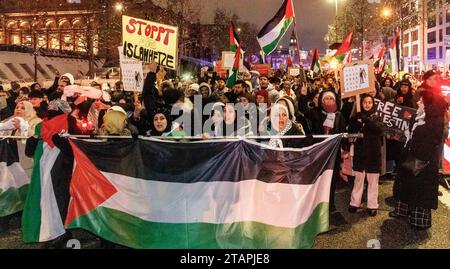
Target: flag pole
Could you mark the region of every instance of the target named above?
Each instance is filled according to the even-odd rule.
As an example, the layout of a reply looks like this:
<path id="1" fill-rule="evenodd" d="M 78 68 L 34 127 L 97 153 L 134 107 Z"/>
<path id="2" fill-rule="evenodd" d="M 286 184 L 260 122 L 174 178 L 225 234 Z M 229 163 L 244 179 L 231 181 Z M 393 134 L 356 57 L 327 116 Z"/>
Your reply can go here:
<path id="1" fill-rule="evenodd" d="M 296 43 L 297 47 L 297 51 L 299 59 L 299 63 L 301 67 L 302 66 L 301 62 L 300 49 L 299 44 L 299 40 L 296 30 L 296 17 L 294 17 L 294 27 L 293 31 L 295 35 L 295 37 L 297 41 Z"/>

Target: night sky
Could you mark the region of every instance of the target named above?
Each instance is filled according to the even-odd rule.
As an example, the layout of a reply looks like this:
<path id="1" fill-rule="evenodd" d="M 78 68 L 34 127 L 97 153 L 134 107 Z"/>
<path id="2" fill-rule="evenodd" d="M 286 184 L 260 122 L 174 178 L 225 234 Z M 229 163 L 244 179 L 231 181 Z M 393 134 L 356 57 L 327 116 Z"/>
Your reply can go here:
<path id="1" fill-rule="evenodd" d="M 296 30 L 300 42 L 300 46 L 307 50 L 317 47 L 323 54 L 327 46 L 324 41 L 324 37 L 328 29 L 328 25 L 333 22 L 335 15 L 335 6 L 334 1 L 326 0 L 294 0 L 297 24 Z M 230 12 L 235 12 L 242 20 L 254 23 L 261 29 L 266 22 L 272 18 L 281 6 L 283 0 L 199 0 L 202 10 L 202 14 L 209 14 L 202 18 L 202 22 L 211 22 L 214 11 L 217 7 L 225 9 Z M 291 31 L 287 36 L 289 39 Z"/>

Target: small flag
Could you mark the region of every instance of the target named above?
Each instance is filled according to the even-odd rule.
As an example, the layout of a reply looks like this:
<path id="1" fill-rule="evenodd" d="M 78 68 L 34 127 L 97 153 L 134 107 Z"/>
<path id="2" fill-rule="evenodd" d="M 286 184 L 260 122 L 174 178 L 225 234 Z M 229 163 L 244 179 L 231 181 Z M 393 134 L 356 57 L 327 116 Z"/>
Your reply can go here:
<path id="1" fill-rule="evenodd" d="M 343 62 L 345 60 L 346 56 L 346 55 L 350 50 L 352 44 L 353 36 L 353 32 L 349 32 L 351 33 L 346 37 L 341 45 L 334 55 L 334 57 L 338 59 L 340 61 L 338 62 Z"/>
<path id="2" fill-rule="evenodd" d="M 239 46 L 237 50 L 235 55 L 235 59 L 231 74 L 228 79 L 227 82 L 227 86 L 228 88 L 232 88 L 234 85 L 237 79 L 237 75 L 239 71 L 241 55 L 241 47 Z"/>
<path id="3" fill-rule="evenodd" d="M 314 50 L 312 62 L 311 67 L 311 69 L 315 75 L 320 75 L 322 73 L 322 69 L 320 63 L 319 55 L 317 49 L 315 48 Z"/>
<path id="4" fill-rule="evenodd" d="M 259 33 L 257 37 L 259 43 L 262 49 L 266 55 L 271 54 L 277 47 L 283 37 L 289 28 L 294 22 L 295 16 L 292 0 L 284 0 L 283 4 L 277 13 L 262 29 Z"/>

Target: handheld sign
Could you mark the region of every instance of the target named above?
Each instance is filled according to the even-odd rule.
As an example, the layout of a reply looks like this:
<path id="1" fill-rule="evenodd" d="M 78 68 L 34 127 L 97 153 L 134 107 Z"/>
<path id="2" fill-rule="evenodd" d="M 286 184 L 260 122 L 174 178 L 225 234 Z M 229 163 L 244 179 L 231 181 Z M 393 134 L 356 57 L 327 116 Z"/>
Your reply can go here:
<path id="1" fill-rule="evenodd" d="M 119 53 L 122 79 L 125 91 L 136 92 L 143 92 L 144 80 L 143 69 L 142 64 L 139 60 L 127 58 L 122 54 L 123 48 L 119 46 Z"/>
<path id="2" fill-rule="evenodd" d="M 134 58 L 139 60 L 142 62 L 155 62 L 162 66 L 169 69 L 176 70 L 178 61 L 178 27 L 171 26 L 154 22 L 126 16 L 122 16 L 122 36 L 123 54 L 129 58 Z"/>
<path id="3" fill-rule="evenodd" d="M 369 60 L 370 61 L 365 61 L 353 62 L 346 65 L 340 71 L 340 84 L 344 99 L 345 98 L 356 96 L 373 91 L 375 88 L 375 77 L 374 72 L 373 61 Z"/>

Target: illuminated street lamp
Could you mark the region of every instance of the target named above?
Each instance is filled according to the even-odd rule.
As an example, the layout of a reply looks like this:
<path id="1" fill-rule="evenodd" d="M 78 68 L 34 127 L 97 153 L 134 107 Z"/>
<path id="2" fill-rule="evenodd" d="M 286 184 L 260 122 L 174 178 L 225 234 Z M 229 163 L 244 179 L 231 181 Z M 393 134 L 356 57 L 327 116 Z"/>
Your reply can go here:
<path id="1" fill-rule="evenodd" d="M 124 8 L 122 3 L 119 2 L 115 4 L 115 10 L 118 12 L 122 12 L 123 11 L 123 7 Z"/>
<path id="2" fill-rule="evenodd" d="M 392 15 L 392 9 L 388 7 L 384 7 L 382 11 L 382 14 L 381 15 L 385 18 L 390 18 Z"/>

